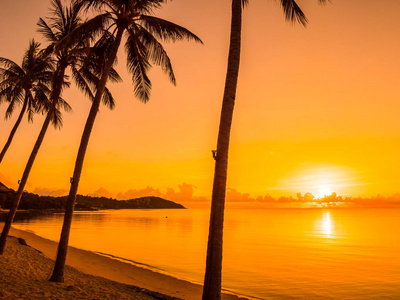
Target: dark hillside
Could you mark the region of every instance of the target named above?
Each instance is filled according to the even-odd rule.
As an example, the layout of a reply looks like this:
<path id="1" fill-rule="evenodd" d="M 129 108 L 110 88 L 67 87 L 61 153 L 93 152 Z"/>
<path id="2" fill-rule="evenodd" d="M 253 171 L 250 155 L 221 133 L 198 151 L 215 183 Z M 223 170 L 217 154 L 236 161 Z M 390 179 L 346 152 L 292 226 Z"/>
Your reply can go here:
<path id="1" fill-rule="evenodd" d="M 75 208 L 77 210 L 90 210 L 113 209 L 180 209 L 186 208 L 177 203 L 157 197 L 150 196 L 127 200 L 119 200 L 103 197 L 96 197 L 77 195 L 77 202 Z M 41 196 L 32 193 L 24 192 L 18 209 L 64 209 L 66 201 L 66 196 L 61 197 Z M 11 207 L 14 191 L 10 191 L 5 193 L 0 194 L 0 207 L 4 209 L 8 209 Z"/>

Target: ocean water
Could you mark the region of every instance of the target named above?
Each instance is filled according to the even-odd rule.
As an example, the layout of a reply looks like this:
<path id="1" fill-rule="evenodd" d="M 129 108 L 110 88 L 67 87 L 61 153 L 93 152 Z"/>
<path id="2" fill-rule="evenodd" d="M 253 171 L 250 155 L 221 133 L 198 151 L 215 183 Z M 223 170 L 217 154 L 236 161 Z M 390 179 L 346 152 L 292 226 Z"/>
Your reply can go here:
<path id="1" fill-rule="evenodd" d="M 223 275 L 223 287 L 228 290 L 257 299 L 400 299 L 400 209 L 381 209 L 246 209 L 227 209 L 225 219 Z M 146 265 L 179 278 L 201 283 L 204 275 L 206 248 L 208 233 L 209 209 L 185 209 L 181 210 L 114 210 L 75 213 L 71 232 L 70 245 L 83 249 L 115 256 Z M 63 214 L 47 214 L 19 218 L 15 224 L 16 228 L 31 231 L 46 238 L 57 241 L 61 230 Z"/>

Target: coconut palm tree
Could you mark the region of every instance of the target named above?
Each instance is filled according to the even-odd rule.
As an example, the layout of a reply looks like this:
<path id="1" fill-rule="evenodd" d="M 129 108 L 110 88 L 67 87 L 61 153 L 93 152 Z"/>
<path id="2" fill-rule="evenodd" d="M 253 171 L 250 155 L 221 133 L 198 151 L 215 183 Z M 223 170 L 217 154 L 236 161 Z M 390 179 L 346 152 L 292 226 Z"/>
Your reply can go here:
<path id="1" fill-rule="evenodd" d="M 223 242 L 223 227 L 228 161 L 229 141 L 235 101 L 239 69 L 241 45 L 241 35 L 242 13 L 243 8 L 248 4 L 249 0 L 232 0 L 232 10 L 230 43 L 227 72 L 222 106 L 217 144 L 217 148 L 213 153 L 215 165 L 211 209 L 207 252 L 205 276 L 202 300 L 208 300 L 221 299 L 222 254 Z M 291 22 L 298 22 L 305 27 L 308 19 L 294 0 L 279 0 L 284 12 L 286 19 Z M 317 0 L 322 4 L 326 0 Z"/>
<path id="2" fill-rule="evenodd" d="M 38 21 L 39 31 L 51 42 L 45 52 L 52 53 L 56 62 L 56 69 L 52 78 L 50 100 L 46 105 L 47 115 L 26 166 L 24 172 L 14 199 L 0 238 L 0 254 L 3 253 L 10 228 L 21 198 L 32 167 L 51 121 L 55 127 L 61 128 L 62 125 L 61 108 L 67 111 L 71 110 L 69 106 L 60 96 L 64 87 L 70 84 L 65 82 L 66 76 L 66 69 L 70 66 L 72 70 L 73 77 L 78 86 L 92 99 L 94 98 L 93 92 L 93 87 L 98 83 L 98 79 L 94 73 L 98 71 L 100 64 L 90 63 L 87 70 L 83 70 L 79 63 L 84 61 L 90 51 L 87 36 L 84 34 L 72 41 L 69 36 L 72 31 L 79 27 L 82 23 L 80 15 L 82 6 L 75 4 L 64 8 L 60 0 L 52 0 L 52 16 L 48 25 L 42 18 Z M 114 100 L 107 89 L 103 100 L 111 109 L 114 105 Z M 67 39 L 70 41 L 68 47 L 59 48 L 56 44 Z M 121 80 L 114 70 L 111 80 L 118 81 Z"/>
<path id="3" fill-rule="evenodd" d="M 71 224 L 83 163 L 90 136 L 99 108 L 100 101 L 111 69 L 116 59 L 118 50 L 124 36 L 126 37 L 125 48 L 127 55 L 127 67 L 132 76 L 134 88 L 134 93 L 138 99 L 145 103 L 150 100 L 151 82 L 147 74 L 152 64 L 161 67 L 174 85 L 175 78 L 170 59 L 160 41 L 176 41 L 185 39 L 201 42 L 198 37 L 185 28 L 170 22 L 151 15 L 154 10 L 161 7 L 165 0 L 77 0 L 88 9 L 98 10 L 98 15 L 92 19 L 92 24 L 98 21 L 99 27 L 106 28 L 102 40 L 110 46 L 107 51 L 107 56 L 91 109 L 86 122 L 77 156 L 69 194 L 67 200 L 66 208 L 56 261 L 50 281 L 62 282 L 66 257 Z M 78 36 L 80 30 L 87 31 L 93 28 L 91 24 L 87 30 L 84 26 L 77 32 Z"/>
<path id="4" fill-rule="evenodd" d="M 21 66 L 9 59 L 0 57 L 0 102 L 9 102 L 5 117 L 6 119 L 10 118 L 18 105 L 23 104 L 18 117 L 11 131 L 7 141 L 0 154 L 0 164 L 3 159 L 23 118 L 24 114 L 28 112 L 28 121 L 32 122 L 34 113 L 40 110 L 41 106 L 46 99 L 46 95 L 49 91 L 48 86 L 52 77 L 52 71 L 53 65 L 50 57 L 39 51 L 40 44 L 32 40 L 29 45 L 29 47 L 25 52 Z"/>

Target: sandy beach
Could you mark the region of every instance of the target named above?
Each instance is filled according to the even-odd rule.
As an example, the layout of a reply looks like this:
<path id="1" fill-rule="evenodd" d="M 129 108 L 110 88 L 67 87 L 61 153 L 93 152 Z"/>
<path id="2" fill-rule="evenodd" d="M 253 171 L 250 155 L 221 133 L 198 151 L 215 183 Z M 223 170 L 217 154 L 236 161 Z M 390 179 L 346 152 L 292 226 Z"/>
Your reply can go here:
<path id="1" fill-rule="evenodd" d="M 47 280 L 51 273 L 58 243 L 40 237 L 32 233 L 12 228 L 10 235 L 14 238 L 9 238 L 4 256 L 0 260 L 0 298 L 5 299 L 131 299 L 201 299 L 202 286 L 197 284 L 182 280 L 128 263 L 77 248 L 69 247 L 67 261 L 68 268 L 66 269 L 65 282 L 61 284 L 52 283 Z M 226 293 L 222 296 L 224 300 L 247 299 Z M 4 223 L 0 223 L 1 229 Z M 25 241 L 27 245 L 23 245 Z"/>

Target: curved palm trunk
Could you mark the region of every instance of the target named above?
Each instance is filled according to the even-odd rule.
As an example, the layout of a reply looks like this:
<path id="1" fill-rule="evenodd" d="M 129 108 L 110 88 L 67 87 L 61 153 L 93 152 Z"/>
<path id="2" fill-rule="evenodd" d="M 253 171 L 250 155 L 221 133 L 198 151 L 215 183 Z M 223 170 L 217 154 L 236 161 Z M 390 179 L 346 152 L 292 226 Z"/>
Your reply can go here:
<path id="1" fill-rule="evenodd" d="M 64 269 L 67 255 L 67 251 L 74 207 L 82 169 L 85 155 L 89 141 L 90 136 L 99 108 L 102 96 L 103 95 L 108 78 L 109 73 L 114 62 L 120 45 L 124 29 L 119 28 L 110 55 L 102 73 L 100 81 L 97 87 L 96 95 L 91 107 L 81 140 L 76 161 L 69 194 L 67 200 L 67 201 L 62 230 L 58 247 L 57 256 L 53 272 L 49 280 L 56 282 L 64 282 Z"/>
<path id="2" fill-rule="evenodd" d="M 22 120 L 24 114 L 26 110 L 28 102 L 28 93 L 25 93 L 25 96 L 24 103 L 18 118 L 14 126 L 13 127 L 8 139 L 0 154 L 0 163 L 1 163 L 9 147 L 18 128 Z"/>
<path id="3" fill-rule="evenodd" d="M 32 167 L 35 159 L 43 140 L 51 119 L 51 114 L 48 114 L 45 120 L 39 135 L 24 171 L 23 176 L 21 180 L 11 208 L 8 214 L 7 219 L 2 232 L 0 239 L 0 254 L 3 254 L 5 247 L 7 237 L 21 199 L 24 189 Z"/>
<path id="4" fill-rule="evenodd" d="M 13 202 L 12 207 L 7 215 L 7 219 L 2 232 L 0 239 L 0 255 L 2 255 L 4 251 L 6 243 L 7 238 L 14 218 L 22 196 L 23 192 L 31 170 L 44 138 L 48 128 L 61 93 L 62 86 L 66 67 L 62 65 L 58 70 L 55 76 L 53 85 L 54 87 L 52 95 L 52 104 L 50 109 L 42 126 L 42 128 L 37 139 L 26 166 L 21 180 Z"/>
<path id="5" fill-rule="evenodd" d="M 230 45 L 228 61 L 228 66 L 225 85 L 221 114 L 216 156 L 215 157 L 216 162 L 215 168 L 212 197 L 210 222 L 205 275 L 202 300 L 210 300 L 221 299 L 222 259 L 223 237 L 223 227 L 227 174 L 229 142 L 232 119 L 235 100 L 240 60 L 241 34 L 242 4 L 242 0 L 232 0 L 232 15 Z"/>

